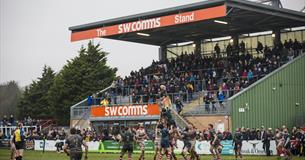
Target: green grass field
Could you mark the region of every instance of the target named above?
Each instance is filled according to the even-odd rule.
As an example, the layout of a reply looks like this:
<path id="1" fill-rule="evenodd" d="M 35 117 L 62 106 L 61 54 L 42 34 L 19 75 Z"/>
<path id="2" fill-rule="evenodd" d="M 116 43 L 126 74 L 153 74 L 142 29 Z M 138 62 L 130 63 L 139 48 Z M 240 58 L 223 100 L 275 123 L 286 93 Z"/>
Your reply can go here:
<path id="1" fill-rule="evenodd" d="M 24 160 L 69 160 L 69 157 L 62 153 L 51 152 L 47 152 L 43 153 L 39 151 L 26 151 L 25 153 Z M 88 160 L 118 160 L 118 154 L 105 154 L 93 153 L 89 153 L 88 158 Z M 244 160 L 275 160 L 279 159 L 275 156 L 269 157 L 268 158 L 264 156 L 246 156 L 245 155 Z M 6 149 L 0 149 L 0 160 L 9 160 L 10 154 L 10 150 Z M 234 156 L 223 156 L 223 160 L 234 160 Z M 201 159 L 204 160 L 208 159 L 208 160 L 212 159 L 210 155 L 205 155 L 201 156 Z M 147 154 L 145 159 L 147 160 L 151 160 L 153 159 L 153 155 L 151 154 Z M 293 160 L 305 160 L 305 158 L 293 157 Z M 139 156 L 140 155 L 136 154 L 133 157 L 134 160 L 137 160 Z M 182 159 L 181 155 L 180 157 L 179 155 L 179 159 Z M 127 157 L 124 158 L 127 159 Z"/>

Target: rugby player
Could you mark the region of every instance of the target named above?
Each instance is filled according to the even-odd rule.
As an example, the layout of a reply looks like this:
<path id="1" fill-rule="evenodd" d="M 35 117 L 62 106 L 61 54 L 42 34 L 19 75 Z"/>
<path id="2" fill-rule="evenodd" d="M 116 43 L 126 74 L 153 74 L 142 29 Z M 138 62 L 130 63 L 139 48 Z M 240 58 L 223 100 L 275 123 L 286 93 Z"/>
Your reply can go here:
<path id="1" fill-rule="evenodd" d="M 221 148 L 220 144 L 220 140 L 219 140 L 217 135 L 214 129 L 212 124 L 209 124 L 208 127 L 210 138 L 210 151 L 213 156 L 214 159 L 221 159 L 221 157 L 219 152 L 220 146 Z"/>
<path id="2" fill-rule="evenodd" d="M 196 129 L 192 124 L 189 124 L 189 134 L 191 141 L 190 140 L 191 146 L 190 150 L 191 156 L 190 160 L 191 159 L 195 159 L 196 157 L 196 160 L 199 160 L 200 159 L 199 156 L 195 150 L 196 136 L 197 136 Z"/>
<path id="3" fill-rule="evenodd" d="M 157 156 L 158 158 L 161 153 L 161 127 L 162 129 L 161 125 L 162 125 L 160 121 L 159 121 L 155 130 L 155 136 L 154 140 L 155 148 L 154 160 L 157 160 Z"/>
<path id="4" fill-rule="evenodd" d="M 237 127 L 236 132 L 234 136 L 233 142 L 234 146 L 235 156 L 236 160 L 238 159 L 239 156 L 242 160 L 241 147 L 242 149 L 242 142 L 243 138 L 241 132 L 240 133 L 240 128 L 238 128 Z"/>
<path id="5" fill-rule="evenodd" d="M 23 152 L 25 147 L 24 132 L 22 126 L 23 128 L 23 124 L 22 123 L 18 123 L 18 125 L 14 133 L 13 140 L 15 147 L 16 151 L 15 158 L 17 160 L 22 160 L 23 156 Z"/>
<path id="6" fill-rule="evenodd" d="M 15 160 L 16 152 L 16 148 L 14 142 L 14 136 L 11 136 L 10 144 L 11 154 L 11 158 L 9 159 L 14 160 Z M 12 131 L 12 134 L 14 134 L 14 131 Z"/>
<path id="7" fill-rule="evenodd" d="M 291 153 L 291 147 L 290 138 L 290 134 L 288 133 L 288 129 L 285 127 L 283 130 L 283 139 L 284 143 L 283 145 L 284 149 L 283 147 L 284 151 L 284 155 L 290 159 L 292 154 Z"/>
<path id="8" fill-rule="evenodd" d="M 75 128 L 71 128 L 70 130 L 70 134 L 66 140 L 66 142 L 64 146 L 64 151 L 69 157 L 70 155 L 70 160 L 81 160 L 82 158 L 82 144 L 85 148 L 85 159 L 87 159 L 88 147 L 82 137 L 78 134 L 77 135 L 77 130 Z"/>
<path id="9" fill-rule="evenodd" d="M 187 157 L 188 153 L 190 153 L 191 146 L 191 142 L 190 142 L 191 140 L 190 135 L 188 133 L 189 129 L 187 125 L 182 133 L 182 138 L 184 145 L 182 151 L 182 153 L 181 153 L 184 159 L 185 160 L 189 159 Z"/>
<path id="10" fill-rule="evenodd" d="M 177 141 L 181 136 L 178 130 L 177 129 L 176 125 L 172 125 L 169 134 L 170 132 L 170 142 L 171 150 L 172 158 L 173 156 L 174 160 L 177 160 L 177 158 L 174 152 L 174 148 L 177 147 Z"/>
<path id="11" fill-rule="evenodd" d="M 166 153 L 167 155 L 167 160 L 170 160 L 171 158 L 171 151 L 169 135 L 169 131 L 166 125 L 162 125 L 160 126 L 161 132 L 161 153 L 159 157 L 159 160 L 162 160 L 164 154 Z"/>
<path id="12" fill-rule="evenodd" d="M 128 160 L 132 160 L 133 147 L 134 139 L 135 141 L 134 136 L 134 135 L 129 128 L 130 127 L 125 127 L 125 132 L 120 134 L 121 136 L 121 141 L 123 144 L 122 150 L 121 151 L 120 160 L 122 160 L 123 157 L 126 152 L 128 152 Z"/>
<path id="13" fill-rule="evenodd" d="M 139 123 L 139 126 L 137 130 L 136 131 L 136 137 L 135 135 L 136 140 L 139 145 L 141 150 L 141 154 L 139 160 L 143 160 L 145 159 L 144 154 L 145 156 L 145 142 L 148 137 L 146 133 L 145 129 L 143 125 L 143 123 Z"/>

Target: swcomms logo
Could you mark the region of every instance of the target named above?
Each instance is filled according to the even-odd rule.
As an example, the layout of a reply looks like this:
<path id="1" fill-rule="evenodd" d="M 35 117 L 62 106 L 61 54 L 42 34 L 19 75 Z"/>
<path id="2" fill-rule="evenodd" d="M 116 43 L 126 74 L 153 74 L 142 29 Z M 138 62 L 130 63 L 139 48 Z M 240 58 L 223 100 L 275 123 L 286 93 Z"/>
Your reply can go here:
<path id="1" fill-rule="evenodd" d="M 149 29 L 156 28 L 161 26 L 161 18 L 152 18 L 154 19 L 150 19 L 138 21 L 129 23 L 121 24 L 118 27 L 118 33 L 124 33 L 138 31 Z"/>
<path id="2" fill-rule="evenodd" d="M 105 107 L 105 116 L 134 116 L 147 115 L 148 113 L 148 106 L 146 105 L 139 105 L 135 106 L 126 106 L 110 107 Z"/>

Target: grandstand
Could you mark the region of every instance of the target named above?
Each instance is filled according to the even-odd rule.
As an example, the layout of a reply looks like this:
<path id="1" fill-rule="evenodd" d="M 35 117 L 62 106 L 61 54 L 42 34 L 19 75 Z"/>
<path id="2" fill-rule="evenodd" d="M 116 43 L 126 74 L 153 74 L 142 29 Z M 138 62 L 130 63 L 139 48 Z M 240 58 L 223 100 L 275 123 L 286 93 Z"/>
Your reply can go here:
<path id="1" fill-rule="evenodd" d="M 305 88 L 304 66 L 305 34 L 305 13 L 279 8 L 279 4 L 270 6 L 253 2 L 234 0 L 212 0 L 123 17 L 71 27 L 71 41 L 76 41 L 95 38 L 106 38 L 131 42 L 160 46 L 158 62 L 153 61 L 149 67 L 131 73 L 128 77 L 120 78 L 110 86 L 99 92 L 92 95 L 71 107 L 71 126 L 86 128 L 91 124 L 95 127 L 133 126 L 142 121 L 149 128 L 154 126 L 160 117 L 159 101 L 160 95 L 160 85 L 165 85 L 173 104 L 172 112 L 177 123 L 180 128 L 185 127 L 186 123 L 190 122 L 200 129 L 206 128 L 209 123 L 216 124 L 219 130 L 225 130 L 243 126 L 248 127 L 256 127 L 262 125 L 273 127 L 284 125 L 291 126 L 304 124 L 305 110 L 304 106 Z M 184 106 L 181 113 L 176 112 L 176 105 L 181 100 Z"/>

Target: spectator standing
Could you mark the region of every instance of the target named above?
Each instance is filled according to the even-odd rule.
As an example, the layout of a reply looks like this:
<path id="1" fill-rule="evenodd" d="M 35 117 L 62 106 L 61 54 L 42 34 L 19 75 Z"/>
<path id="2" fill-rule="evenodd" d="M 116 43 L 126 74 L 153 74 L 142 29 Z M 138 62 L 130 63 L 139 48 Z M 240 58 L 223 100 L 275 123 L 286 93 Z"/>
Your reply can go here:
<path id="1" fill-rule="evenodd" d="M 11 115 L 10 114 L 9 123 L 11 126 L 15 126 L 15 120 L 13 115 Z"/>
<path id="2" fill-rule="evenodd" d="M 226 49 L 227 57 L 231 57 L 233 55 L 232 51 L 233 53 L 233 48 L 231 44 L 232 43 L 229 43 Z"/>
<path id="3" fill-rule="evenodd" d="M 240 46 L 240 50 L 244 55 L 246 53 L 246 49 L 245 44 L 243 41 L 241 41 Z"/>
<path id="4" fill-rule="evenodd" d="M 263 44 L 259 41 L 257 42 L 257 46 L 256 50 L 258 54 L 261 53 L 263 53 L 263 48 L 264 50 Z"/>
<path id="5" fill-rule="evenodd" d="M 225 95 L 224 95 L 223 91 L 220 90 L 218 93 L 217 97 L 218 99 L 219 104 L 222 109 L 224 109 L 224 107 L 223 103 L 225 99 Z"/>
<path id="6" fill-rule="evenodd" d="M 183 105 L 179 97 L 177 96 L 175 100 L 176 109 L 178 114 L 180 114 L 182 110 L 183 106 Z"/>
<path id="7" fill-rule="evenodd" d="M 214 48 L 214 50 L 216 54 L 217 55 L 213 57 L 217 58 L 215 57 L 220 58 L 220 48 L 217 42 Z"/>
<path id="8" fill-rule="evenodd" d="M 7 126 L 8 124 L 8 119 L 6 115 L 4 115 L 2 122 L 3 120 L 3 126 Z"/>
<path id="9" fill-rule="evenodd" d="M 297 40 L 296 38 L 292 45 L 292 48 L 294 52 L 294 55 L 295 57 L 299 55 L 300 44 Z"/>
<path id="10" fill-rule="evenodd" d="M 254 76 L 252 70 L 251 69 L 248 71 L 247 78 L 250 83 L 252 83 L 252 82 L 254 78 Z"/>
<path id="11" fill-rule="evenodd" d="M 242 79 L 245 80 L 247 79 L 248 75 L 247 71 L 246 70 L 245 68 L 244 71 L 242 73 Z"/>
<path id="12" fill-rule="evenodd" d="M 267 156 L 270 156 L 270 140 L 271 142 L 273 135 L 272 130 L 273 129 L 269 128 L 268 129 L 264 135 L 263 136 L 263 146 Z"/>
<path id="13" fill-rule="evenodd" d="M 205 111 L 208 113 L 210 113 L 210 100 L 208 96 L 209 95 L 205 95 L 203 99 L 205 106 Z"/>

